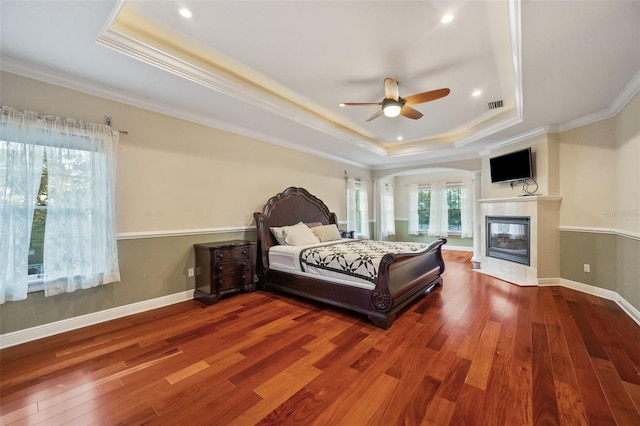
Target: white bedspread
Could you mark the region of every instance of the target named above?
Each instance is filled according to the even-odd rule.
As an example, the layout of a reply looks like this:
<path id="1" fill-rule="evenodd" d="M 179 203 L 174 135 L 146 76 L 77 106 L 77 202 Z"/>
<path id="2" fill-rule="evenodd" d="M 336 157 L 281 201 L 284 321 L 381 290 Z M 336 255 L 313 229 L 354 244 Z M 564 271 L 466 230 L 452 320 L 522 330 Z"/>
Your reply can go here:
<path id="1" fill-rule="evenodd" d="M 300 254 L 302 250 L 336 243 L 336 241 L 300 246 L 295 246 L 277 245 L 270 248 L 269 253 L 269 268 L 283 272 L 293 273 L 298 275 L 316 277 L 320 276 L 324 279 L 337 284 L 355 286 L 360 288 L 373 289 L 375 285 L 365 280 L 354 277 L 346 277 L 342 274 L 331 271 L 315 269 L 309 272 L 303 272 L 300 263 Z M 351 239 L 343 239 L 339 241 L 345 242 L 354 241 Z"/>
<path id="2" fill-rule="evenodd" d="M 302 246 L 284 246 L 280 245 L 272 247 L 269 252 L 269 260 L 270 268 L 282 271 L 312 276 L 321 276 L 325 279 L 329 278 L 360 287 L 373 288 L 376 282 L 380 261 L 386 253 L 407 253 L 423 250 L 428 245 L 420 243 L 362 240 L 344 239 L 343 240 Z"/>

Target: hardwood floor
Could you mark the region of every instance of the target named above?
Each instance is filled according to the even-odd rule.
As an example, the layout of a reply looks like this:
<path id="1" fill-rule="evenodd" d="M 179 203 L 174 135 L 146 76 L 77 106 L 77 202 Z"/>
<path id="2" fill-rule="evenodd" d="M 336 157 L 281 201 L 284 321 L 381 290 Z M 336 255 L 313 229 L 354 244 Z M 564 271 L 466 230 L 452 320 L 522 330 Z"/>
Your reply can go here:
<path id="1" fill-rule="evenodd" d="M 470 270 L 470 253 L 445 251 L 444 286 L 410 306 L 387 331 L 375 328 L 366 318 L 292 297 L 264 292 L 234 295 L 210 307 L 190 301 L 6 349 L 0 352 L 1 424 L 159 424 L 282 425 L 286 424 L 349 425 L 444 424 L 492 425 L 562 424 L 567 425 L 640 425 L 640 328 L 613 302 L 560 287 L 519 287 Z"/>

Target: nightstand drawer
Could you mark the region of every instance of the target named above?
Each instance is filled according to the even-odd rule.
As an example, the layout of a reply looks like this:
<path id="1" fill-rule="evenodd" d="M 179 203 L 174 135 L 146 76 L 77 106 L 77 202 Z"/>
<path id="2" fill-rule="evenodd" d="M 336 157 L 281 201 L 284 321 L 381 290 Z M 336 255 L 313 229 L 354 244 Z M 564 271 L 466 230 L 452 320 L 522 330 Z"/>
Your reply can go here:
<path id="1" fill-rule="evenodd" d="M 253 275 L 251 270 L 242 270 L 237 273 L 225 275 L 219 275 L 214 278 L 216 286 L 220 292 L 237 291 L 238 285 L 241 284 L 241 285 L 252 284 L 253 280 Z"/>
<path id="2" fill-rule="evenodd" d="M 213 263 L 211 269 L 211 275 L 214 276 L 230 274 L 235 274 L 247 269 L 251 269 L 251 259 L 243 259 L 235 262 L 223 263 Z"/>
<path id="3" fill-rule="evenodd" d="M 237 260 L 246 259 L 251 257 L 251 245 L 244 245 L 242 246 L 237 246 L 215 249 L 214 254 L 212 261 L 219 262 L 227 262 Z"/>

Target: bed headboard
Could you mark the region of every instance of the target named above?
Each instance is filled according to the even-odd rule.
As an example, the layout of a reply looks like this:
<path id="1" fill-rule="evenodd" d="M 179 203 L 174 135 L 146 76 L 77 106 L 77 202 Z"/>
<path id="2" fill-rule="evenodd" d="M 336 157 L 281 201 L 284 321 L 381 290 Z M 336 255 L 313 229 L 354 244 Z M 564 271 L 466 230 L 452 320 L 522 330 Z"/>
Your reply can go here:
<path id="1" fill-rule="evenodd" d="M 257 241 L 257 253 L 256 266 L 258 275 L 262 278 L 268 268 L 268 249 L 274 245 L 278 244 L 271 232 L 269 227 L 276 227 L 292 225 L 301 222 L 307 223 L 318 222 L 325 224 L 337 224 L 337 216 L 329 210 L 322 200 L 309 193 L 306 189 L 297 187 L 289 187 L 282 192 L 270 198 L 264 206 L 261 212 L 254 212 L 254 218 L 256 223 Z"/>

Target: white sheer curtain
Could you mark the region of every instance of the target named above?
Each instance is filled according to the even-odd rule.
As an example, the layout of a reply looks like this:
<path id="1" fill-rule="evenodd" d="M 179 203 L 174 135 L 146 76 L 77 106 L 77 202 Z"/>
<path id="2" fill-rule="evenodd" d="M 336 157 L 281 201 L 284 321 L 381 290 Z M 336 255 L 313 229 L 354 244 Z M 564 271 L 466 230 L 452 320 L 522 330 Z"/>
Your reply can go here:
<path id="1" fill-rule="evenodd" d="M 418 213 L 419 205 L 419 188 L 418 184 L 409 184 L 409 218 L 408 233 L 411 235 L 419 235 L 419 217 Z"/>
<path id="2" fill-rule="evenodd" d="M 463 181 L 461 191 L 461 238 L 473 238 L 473 205 L 474 201 L 472 181 Z"/>
<path id="3" fill-rule="evenodd" d="M 347 230 L 352 232 L 352 230 L 357 232 L 357 198 L 356 183 L 355 179 L 351 178 L 347 178 Z"/>
<path id="4" fill-rule="evenodd" d="M 430 214 L 428 236 L 440 236 L 444 237 L 448 236 L 448 206 L 447 199 L 446 182 L 442 181 L 431 182 L 431 193 Z"/>
<path id="5" fill-rule="evenodd" d="M 41 180 L 44 152 L 43 147 L 27 142 L 38 138 L 40 131 L 29 124 L 37 119 L 37 114 L 29 112 L 22 113 L 3 106 L 0 116 L 0 305 L 6 301 L 26 300 L 28 289 L 28 258 L 31 234 L 31 228 L 36 204 L 35 202 Z"/>
<path id="6" fill-rule="evenodd" d="M 366 189 L 361 187 L 358 192 L 359 200 L 359 209 L 358 213 L 360 218 L 360 229 L 358 230 L 359 238 L 366 239 L 370 239 L 370 231 L 368 211 L 368 193 Z"/>
<path id="7" fill-rule="evenodd" d="M 394 187 L 392 184 L 384 183 L 381 186 L 380 196 L 381 198 L 381 239 L 389 237 L 391 235 L 395 235 L 395 225 L 394 202 Z"/>
<path id="8" fill-rule="evenodd" d="M 347 178 L 347 230 L 354 230 L 359 238 L 370 239 L 368 212 L 368 196 L 366 188 L 363 187 L 361 183 L 352 178 Z"/>
<path id="9" fill-rule="evenodd" d="M 25 129 L 18 143 L 44 150 L 47 162 L 48 178 L 48 190 L 43 262 L 45 297 L 120 280 L 115 235 L 115 219 L 114 196 L 116 147 L 118 142 L 118 133 L 103 125 L 20 112 L 3 106 L 3 129 L 5 117 L 21 117 Z M 28 164 L 7 166 L 7 175 L 21 174 Z M 3 206 L 2 216 L 13 215 L 13 211 L 5 211 Z M 35 204 L 35 195 L 24 203 Z M 3 131 L 2 140 L 12 137 Z M 5 127 L 14 129 L 15 124 L 8 123 Z M 42 169 L 42 162 L 34 167 Z M 7 191 L 13 191 L 14 187 L 8 187 Z M 28 272 L 26 268 L 22 272 L 26 276 Z"/>

